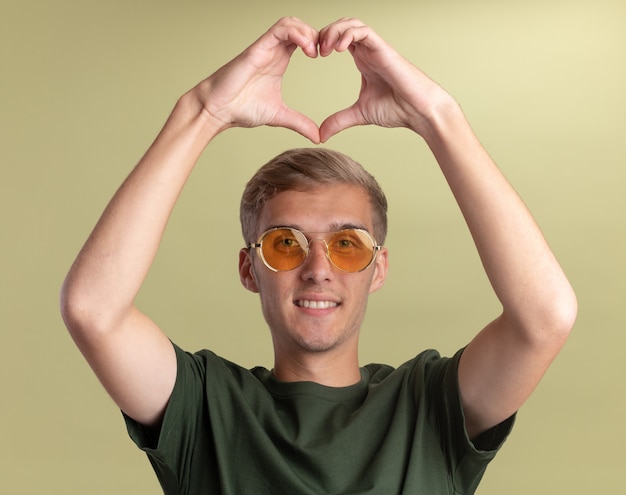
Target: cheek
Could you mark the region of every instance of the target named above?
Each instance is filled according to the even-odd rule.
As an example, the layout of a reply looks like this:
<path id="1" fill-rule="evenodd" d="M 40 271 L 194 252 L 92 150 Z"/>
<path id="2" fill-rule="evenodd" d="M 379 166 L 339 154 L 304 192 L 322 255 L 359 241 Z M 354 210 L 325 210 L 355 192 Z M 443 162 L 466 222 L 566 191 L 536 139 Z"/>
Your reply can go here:
<path id="1" fill-rule="evenodd" d="M 262 312 L 264 318 L 270 329 L 282 328 L 294 317 L 290 310 L 291 301 L 288 293 L 279 285 L 267 282 L 267 280 L 260 281 L 258 293 Z"/>
<path id="2" fill-rule="evenodd" d="M 266 308 L 270 310 L 280 304 L 285 298 L 286 290 L 282 275 L 268 271 L 264 266 L 259 267 L 255 266 L 252 271 L 255 279 L 262 305 Z"/>

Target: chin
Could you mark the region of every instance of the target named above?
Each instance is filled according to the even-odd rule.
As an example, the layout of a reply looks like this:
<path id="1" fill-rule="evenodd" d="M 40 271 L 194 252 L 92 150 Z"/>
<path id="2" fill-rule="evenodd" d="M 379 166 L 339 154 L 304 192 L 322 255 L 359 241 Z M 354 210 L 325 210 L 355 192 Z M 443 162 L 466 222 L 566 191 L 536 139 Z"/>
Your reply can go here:
<path id="1" fill-rule="evenodd" d="M 347 339 L 344 337 L 315 335 L 310 337 L 298 335 L 296 339 L 296 343 L 301 350 L 312 353 L 321 353 L 334 350 L 342 345 Z"/>

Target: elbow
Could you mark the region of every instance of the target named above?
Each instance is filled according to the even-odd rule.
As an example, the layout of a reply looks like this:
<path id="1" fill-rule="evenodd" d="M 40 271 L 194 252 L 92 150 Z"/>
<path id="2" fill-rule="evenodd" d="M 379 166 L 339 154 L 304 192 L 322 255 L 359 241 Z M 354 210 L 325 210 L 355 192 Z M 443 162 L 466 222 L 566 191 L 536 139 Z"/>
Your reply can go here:
<path id="1" fill-rule="evenodd" d="M 99 335 L 105 334 L 109 329 L 113 328 L 111 315 L 102 309 L 107 306 L 103 304 L 87 289 L 74 282 L 68 277 L 64 282 L 61 288 L 59 301 L 61 316 L 67 329 L 74 340 L 79 344 L 88 340 L 95 338 Z"/>
<path id="2" fill-rule="evenodd" d="M 576 297 L 572 289 L 570 293 L 562 297 L 553 303 L 553 306 L 551 318 L 547 322 L 547 326 L 555 339 L 563 345 L 569 336 L 575 324 L 578 310 L 578 305 Z"/>
<path id="3" fill-rule="evenodd" d="M 578 303 L 576 295 L 573 289 L 569 283 L 566 283 L 564 287 L 553 296 L 552 303 L 554 316 L 553 317 L 553 323 L 555 330 L 568 336 L 574 326 L 577 317 L 578 309 Z"/>
<path id="4" fill-rule="evenodd" d="M 576 295 L 570 287 L 570 294 L 565 304 L 563 305 L 562 318 L 567 334 L 569 334 L 573 328 L 577 318 L 578 308 L 578 303 Z"/>
<path id="5" fill-rule="evenodd" d="M 535 339 L 539 339 L 542 345 L 551 344 L 560 349 L 565 343 L 574 327 L 577 316 L 578 308 L 578 304 L 576 296 L 572 288 L 568 286 L 568 288 L 557 294 L 553 294 L 547 301 L 545 305 L 535 312 L 537 319 L 532 324 Z"/>
<path id="6" fill-rule="evenodd" d="M 545 296 L 531 304 L 527 304 L 521 307 L 516 307 L 514 311 L 504 311 L 503 316 L 511 324 L 511 328 L 516 328 L 519 335 L 529 345 L 546 350 L 551 349 L 556 353 L 563 347 L 573 328 L 577 317 L 578 305 L 575 294 L 569 286 L 568 289 Z"/>
<path id="7" fill-rule="evenodd" d="M 73 285 L 70 279 L 66 278 L 61 288 L 60 295 L 60 313 L 67 329 L 75 340 L 78 337 L 82 329 L 88 328 L 88 322 L 93 319 L 92 315 L 94 311 L 90 311 L 90 307 L 89 302 L 82 291 Z"/>

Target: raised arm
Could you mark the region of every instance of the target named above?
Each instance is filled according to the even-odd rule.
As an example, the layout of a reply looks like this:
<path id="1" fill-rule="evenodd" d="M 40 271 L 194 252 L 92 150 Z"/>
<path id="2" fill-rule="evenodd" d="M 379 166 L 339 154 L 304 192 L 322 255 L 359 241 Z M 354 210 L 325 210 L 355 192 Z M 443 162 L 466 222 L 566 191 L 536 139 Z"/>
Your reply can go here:
<path id="1" fill-rule="evenodd" d="M 343 19 L 320 31 L 320 54 L 325 57 L 334 50 L 350 50 L 363 79 L 360 95 L 354 105 L 329 117 L 320 128 L 322 141 L 350 126 L 372 124 L 388 127 L 408 127 L 423 137 L 434 154 L 464 216 L 491 284 L 503 308 L 502 313 L 482 330 L 468 345 L 461 358 L 459 373 L 460 388 L 468 432 L 472 438 L 509 417 L 525 402 L 563 345 L 574 323 L 577 305 L 573 290 L 538 227 L 524 204 L 476 138 L 458 104 L 438 85 L 402 57 L 368 27 L 354 19 Z"/>
<path id="2" fill-rule="evenodd" d="M 318 31 L 296 19 L 290 18 L 281 20 L 236 58 L 180 98 L 158 137 L 113 197 L 71 268 L 62 287 L 61 308 L 66 325 L 79 348 L 110 395 L 124 412 L 141 423 L 153 425 L 160 421 L 176 379 L 176 363 L 172 345 L 157 325 L 135 307 L 134 301 L 153 261 L 170 215 L 187 179 L 204 148 L 217 134 L 230 127 L 281 126 L 295 130 L 314 142 L 319 142 L 318 126 L 307 117 L 287 107 L 282 100 L 281 81 L 292 54 L 299 46 L 309 58 L 317 56 Z"/>

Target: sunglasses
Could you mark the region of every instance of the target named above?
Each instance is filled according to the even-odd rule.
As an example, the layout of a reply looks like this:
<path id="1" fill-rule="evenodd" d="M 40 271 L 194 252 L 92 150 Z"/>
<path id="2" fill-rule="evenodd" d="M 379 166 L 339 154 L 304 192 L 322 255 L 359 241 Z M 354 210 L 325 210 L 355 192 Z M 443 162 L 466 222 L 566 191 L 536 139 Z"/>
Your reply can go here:
<path id="1" fill-rule="evenodd" d="M 350 228 L 328 233 L 309 233 L 322 237 L 309 238 L 302 232 L 294 228 L 286 227 L 276 227 L 268 230 L 261 234 L 257 242 L 249 245 L 248 249 L 256 248 L 257 252 L 264 263 L 269 269 L 276 272 L 292 270 L 303 264 L 309 253 L 311 243 L 315 240 L 320 240 L 324 242 L 326 249 L 326 256 L 335 267 L 346 272 L 359 272 L 369 267 L 375 259 L 376 253 L 383 247 L 377 244 L 372 236 L 365 230 L 356 228 Z"/>

